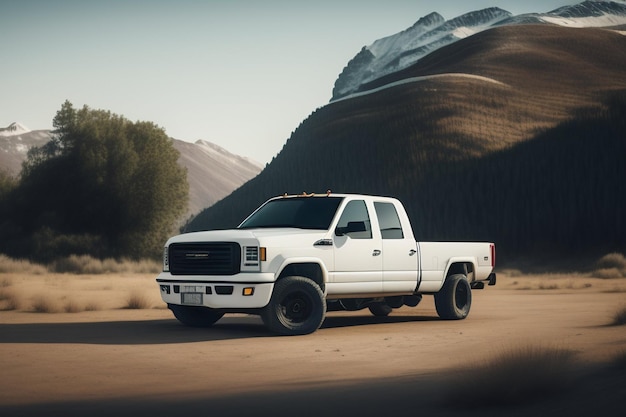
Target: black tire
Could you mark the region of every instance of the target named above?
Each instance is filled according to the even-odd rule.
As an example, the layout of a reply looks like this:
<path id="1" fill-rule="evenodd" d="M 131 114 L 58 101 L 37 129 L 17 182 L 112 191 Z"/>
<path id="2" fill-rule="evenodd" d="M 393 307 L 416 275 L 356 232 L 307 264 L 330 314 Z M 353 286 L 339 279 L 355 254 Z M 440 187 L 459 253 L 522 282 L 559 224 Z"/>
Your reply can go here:
<path id="1" fill-rule="evenodd" d="M 312 333 L 318 329 L 324 320 L 326 312 L 326 303 L 323 293 L 318 285 L 309 278 L 297 276 L 281 278 L 276 283 L 269 304 L 261 310 L 261 318 L 270 331 L 284 335 L 302 335 Z"/>
<path id="2" fill-rule="evenodd" d="M 448 277 L 440 291 L 434 295 L 435 307 L 440 318 L 448 320 L 457 320 L 466 318 L 469 313 L 471 305 L 472 297 L 470 285 L 465 275 L 461 274 L 456 274 Z"/>
<path id="3" fill-rule="evenodd" d="M 198 306 L 187 306 L 171 304 L 168 304 L 168 308 L 171 310 L 178 321 L 185 325 L 193 327 L 210 327 L 221 318 L 222 318 L 224 314 L 223 312 L 206 307 Z"/>
<path id="4" fill-rule="evenodd" d="M 381 303 L 374 303 L 369 305 L 369 311 L 375 316 L 379 317 L 383 317 L 387 316 L 392 312 L 393 308 L 387 304 L 385 303 L 379 302 Z"/>

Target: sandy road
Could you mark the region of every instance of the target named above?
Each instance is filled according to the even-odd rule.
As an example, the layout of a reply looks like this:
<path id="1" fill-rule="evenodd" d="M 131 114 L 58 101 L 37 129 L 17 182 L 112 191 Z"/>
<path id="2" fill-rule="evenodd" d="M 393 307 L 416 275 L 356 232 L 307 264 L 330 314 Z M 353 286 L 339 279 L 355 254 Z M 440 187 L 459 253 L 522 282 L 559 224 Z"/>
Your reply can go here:
<path id="1" fill-rule="evenodd" d="M 523 345 L 537 345 L 572 350 L 581 364 L 607 361 L 626 349 L 626 329 L 622 326 L 608 326 L 614 313 L 626 304 L 626 291 L 608 291 L 597 286 L 589 288 L 520 291 L 507 285 L 474 292 L 473 307 L 468 319 L 460 321 L 442 321 L 437 318 L 432 298 L 427 296 L 417 308 L 404 307 L 386 318 L 375 318 L 367 312 L 330 312 L 321 330 L 311 335 L 298 337 L 277 337 L 268 333 L 258 318 L 253 316 L 226 316 L 210 329 L 188 328 L 178 324 L 167 309 L 133 310 L 108 310 L 76 313 L 39 314 L 24 312 L 0 312 L 0 416 L 23 415 L 180 415 L 184 412 L 209 415 L 257 415 L 261 412 L 294 412 L 298 415 L 315 415 L 331 408 L 345 415 L 374 415 L 416 407 L 437 410 L 439 415 L 456 415 L 454 410 L 439 410 L 435 400 L 444 386 L 444 376 L 467 365 L 479 363 L 504 350 Z"/>

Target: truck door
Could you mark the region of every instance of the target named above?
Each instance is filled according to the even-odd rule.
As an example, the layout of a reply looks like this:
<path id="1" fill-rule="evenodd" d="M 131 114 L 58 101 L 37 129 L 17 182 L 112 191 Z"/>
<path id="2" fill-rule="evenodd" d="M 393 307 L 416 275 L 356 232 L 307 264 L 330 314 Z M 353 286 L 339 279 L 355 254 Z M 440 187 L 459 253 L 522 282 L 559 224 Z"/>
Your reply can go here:
<path id="1" fill-rule="evenodd" d="M 380 239 L 373 236 L 370 218 L 365 201 L 361 200 L 353 200 L 346 204 L 333 235 L 333 240 L 335 253 L 334 274 L 334 293 L 345 294 L 352 294 L 366 292 L 382 292 L 382 251 Z"/>
<path id="2" fill-rule="evenodd" d="M 382 250 L 383 290 L 385 293 L 404 292 L 409 292 L 415 290 L 417 286 L 418 270 L 418 262 L 419 256 L 417 252 L 417 245 L 410 234 L 405 233 L 394 204 L 389 202 L 374 202 L 374 205 L 382 239 Z"/>

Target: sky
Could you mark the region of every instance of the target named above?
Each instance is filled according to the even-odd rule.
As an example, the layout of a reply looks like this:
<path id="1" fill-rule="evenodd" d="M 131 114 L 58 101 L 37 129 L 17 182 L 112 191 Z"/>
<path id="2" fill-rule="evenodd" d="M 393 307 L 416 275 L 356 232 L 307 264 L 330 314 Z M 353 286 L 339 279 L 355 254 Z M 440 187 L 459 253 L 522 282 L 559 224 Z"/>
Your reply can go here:
<path id="1" fill-rule="evenodd" d="M 562 6 L 581 2 L 562 0 L 448 0 L 440 2 L 411 0 L 318 0 L 314 1 L 190 0 L 0 0 L 0 128 L 16 121 L 33 130 L 52 128 L 52 120 L 66 99 L 75 106 L 107 110 L 133 121 L 150 121 L 163 128 L 170 137 L 192 142 L 202 139 L 264 164 L 270 162 L 300 123 L 330 100 L 334 83 L 341 71 L 362 47 L 412 26 L 421 17 L 436 11 L 448 20 L 470 11 L 496 6 L 515 14 L 550 11 Z"/>

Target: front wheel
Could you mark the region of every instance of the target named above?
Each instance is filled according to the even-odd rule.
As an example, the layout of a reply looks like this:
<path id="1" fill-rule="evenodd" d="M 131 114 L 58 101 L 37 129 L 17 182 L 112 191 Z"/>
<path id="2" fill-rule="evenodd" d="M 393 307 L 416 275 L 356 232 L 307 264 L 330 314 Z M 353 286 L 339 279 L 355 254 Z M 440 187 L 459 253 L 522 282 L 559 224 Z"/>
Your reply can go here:
<path id="1" fill-rule="evenodd" d="M 168 308 L 171 310 L 178 321 L 185 325 L 193 327 L 210 327 L 221 318 L 222 318 L 224 314 L 223 312 L 206 307 L 200 306 L 187 306 L 172 304 L 168 304 Z"/>
<path id="2" fill-rule="evenodd" d="M 448 320 L 456 320 L 466 318 L 469 313 L 471 305 L 472 297 L 470 285 L 465 275 L 461 274 L 456 274 L 448 277 L 440 291 L 434 295 L 435 307 L 440 318 Z"/>
<path id="3" fill-rule="evenodd" d="M 317 330 L 324 320 L 326 312 L 326 304 L 324 296 L 319 286 L 309 278 L 296 276 L 282 278 L 276 282 L 269 304 L 261 310 L 261 317 L 265 325 L 273 332 L 284 335 L 302 335 L 311 333 Z"/>

